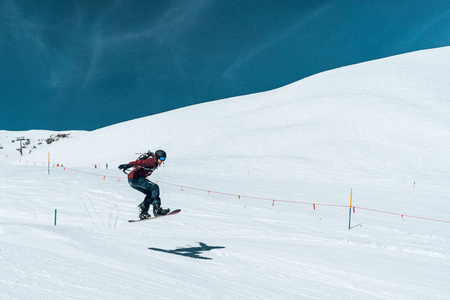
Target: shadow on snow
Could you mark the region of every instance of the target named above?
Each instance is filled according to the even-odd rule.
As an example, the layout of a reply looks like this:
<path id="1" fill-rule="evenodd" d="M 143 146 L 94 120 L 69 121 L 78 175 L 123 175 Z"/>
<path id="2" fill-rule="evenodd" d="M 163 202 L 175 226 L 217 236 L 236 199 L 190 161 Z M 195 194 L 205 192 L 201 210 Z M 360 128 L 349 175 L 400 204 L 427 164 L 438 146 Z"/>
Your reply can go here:
<path id="1" fill-rule="evenodd" d="M 199 242 L 200 247 L 194 247 L 178 248 L 174 250 L 168 250 L 157 248 L 147 248 L 154 251 L 156 251 L 163 252 L 178 255 L 184 256 L 197 259 L 203 259 L 208 260 L 213 258 L 204 257 L 200 255 L 204 252 L 209 251 L 210 251 L 214 249 L 222 249 L 226 247 L 218 246 L 209 246 L 204 243 Z"/>

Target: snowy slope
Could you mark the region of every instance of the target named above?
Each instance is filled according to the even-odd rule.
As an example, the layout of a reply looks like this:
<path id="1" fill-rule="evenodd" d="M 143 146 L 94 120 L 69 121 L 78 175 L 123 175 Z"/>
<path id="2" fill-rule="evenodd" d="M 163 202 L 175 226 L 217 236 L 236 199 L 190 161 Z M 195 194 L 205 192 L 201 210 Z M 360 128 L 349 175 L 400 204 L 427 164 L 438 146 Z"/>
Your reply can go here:
<path id="1" fill-rule="evenodd" d="M 40 145 L 22 157 L 9 145 L 11 137 L 31 135 L 36 141 L 52 132 L 0 132 L 1 199 L 0 216 L 0 299 L 121 299 L 148 296 L 160 299 L 395 299 L 450 299 L 449 223 L 450 219 L 450 155 L 450 47 L 412 53 L 324 72 L 273 91 L 201 104 L 111 126 L 91 132 L 74 132 L 71 138 Z M 135 152 L 159 149 L 167 150 L 168 162 L 151 177 L 161 182 L 163 206 L 183 209 L 180 215 L 130 225 L 126 220 L 137 217 L 136 205 L 144 198 L 128 186 L 124 176 L 115 166 L 137 158 Z M 352 229 L 348 231 L 348 208 L 351 188 L 356 209 L 352 217 Z M 52 163 L 58 162 L 72 169 L 52 168 L 47 176 L 47 164 L 29 162 L 45 162 L 50 151 Z M 226 195 L 195 190 L 179 186 L 233 194 Z M 58 208 L 58 225 L 53 227 L 54 210 Z M 399 217 L 401 214 L 426 218 Z"/>

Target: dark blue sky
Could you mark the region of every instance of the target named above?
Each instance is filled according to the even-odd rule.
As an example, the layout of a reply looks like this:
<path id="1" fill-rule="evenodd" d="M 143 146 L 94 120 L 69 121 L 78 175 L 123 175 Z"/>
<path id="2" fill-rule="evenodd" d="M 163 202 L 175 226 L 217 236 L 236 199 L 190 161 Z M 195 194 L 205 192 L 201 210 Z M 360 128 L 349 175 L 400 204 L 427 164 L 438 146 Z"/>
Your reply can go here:
<path id="1" fill-rule="evenodd" d="M 256 0 L 252 1 L 164 0 L 130 1 L 94 0 L 77 1 L 63 0 L 1 0 L 0 5 L 0 97 L 1 101 L 0 129 L 11 130 L 45 129 L 52 130 L 86 129 L 91 130 L 124 121 L 202 102 L 274 89 L 319 72 L 347 65 L 417 50 L 450 45 L 450 4 L 449 0 L 427 1 L 410 0 L 344 1 Z"/>

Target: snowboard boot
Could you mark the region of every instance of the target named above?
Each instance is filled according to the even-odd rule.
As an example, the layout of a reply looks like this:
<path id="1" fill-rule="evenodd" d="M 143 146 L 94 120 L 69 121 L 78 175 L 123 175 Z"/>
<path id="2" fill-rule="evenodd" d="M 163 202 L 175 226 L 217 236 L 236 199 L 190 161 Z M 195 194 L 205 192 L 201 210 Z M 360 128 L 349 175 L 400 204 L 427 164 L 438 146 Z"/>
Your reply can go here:
<path id="1" fill-rule="evenodd" d="M 139 217 L 142 221 L 142 219 L 148 219 L 152 217 L 150 216 L 152 215 L 148 214 L 148 212 L 143 212 L 145 213 L 141 213 L 140 212 Z"/>
<path id="2" fill-rule="evenodd" d="M 155 217 L 159 216 L 163 216 L 170 212 L 170 209 L 169 208 L 165 209 L 163 209 L 158 205 L 153 205 L 153 213 Z"/>
<path id="3" fill-rule="evenodd" d="M 138 207 L 140 210 L 139 218 L 142 220 L 143 219 L 147 219 L 152 217 L 150 216 L 152 215 L 148 214 L 148 208 L 145 204 L 145 201 L 143 202 L 139 205 L 138 206 Z"/>

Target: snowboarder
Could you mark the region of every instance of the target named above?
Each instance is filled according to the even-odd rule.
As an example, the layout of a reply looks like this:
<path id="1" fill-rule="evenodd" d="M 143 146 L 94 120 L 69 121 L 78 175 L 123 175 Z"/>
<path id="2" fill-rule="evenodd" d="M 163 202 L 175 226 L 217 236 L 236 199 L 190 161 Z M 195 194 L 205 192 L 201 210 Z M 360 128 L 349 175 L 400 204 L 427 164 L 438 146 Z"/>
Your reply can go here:
<path id="1" fill-rule="evenodd" d="M 131 187 L 145 194 L 146 195 L 143 202 L 138 205 L 140 212 L 139 219 L 145 219 L 151 217 L 148 212 L 150 205 L 153 205 L 153 213 L 155 217 L 157 216 L 166 215 L 171 209 L 161 209 L 161 203 L 159 186 L 146 178 L 151 175 L 166 159 L 166 152 L 162 150 L 157 150 L 154 154 L 150 151 L 138 157 L 138 159 L 127 164 L 121 164 L 118 168 L 124 171 L 133 166 L 135 169 L 128 174 L 128 182 Z"/>

